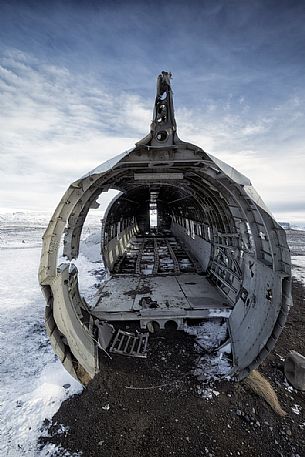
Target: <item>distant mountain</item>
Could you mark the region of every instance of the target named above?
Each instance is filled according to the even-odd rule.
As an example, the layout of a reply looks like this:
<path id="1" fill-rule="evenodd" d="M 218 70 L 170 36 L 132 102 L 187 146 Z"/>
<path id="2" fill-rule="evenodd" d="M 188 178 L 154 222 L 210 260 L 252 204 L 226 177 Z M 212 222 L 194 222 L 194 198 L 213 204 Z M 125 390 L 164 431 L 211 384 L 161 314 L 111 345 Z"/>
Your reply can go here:
<path id="1" fill-rule="evenodd" d="M 290 224 L 290 228 L 294 230 L 298 230 L 305 231 L 305 223 L 299 223 L 297 224 Z"/>

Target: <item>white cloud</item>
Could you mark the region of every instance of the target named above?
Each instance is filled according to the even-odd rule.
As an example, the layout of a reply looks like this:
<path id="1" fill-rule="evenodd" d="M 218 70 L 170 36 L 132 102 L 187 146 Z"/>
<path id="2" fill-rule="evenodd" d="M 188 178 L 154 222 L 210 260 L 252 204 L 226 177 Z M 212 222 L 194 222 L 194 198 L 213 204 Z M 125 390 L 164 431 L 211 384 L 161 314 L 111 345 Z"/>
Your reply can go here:
<path id="1" fill-rule="evenodd" d="M 181 139 L 194 143 L 228 163 L 250 178 L 253 184 L 266 203 L 278 218 L 286 218 L 289 212 L 291 219 L 298 218 L 305 221 L 305 190 L 304 181 L 305 159 L 305 134 L 303 126 L 305 122 L 305 103 L 300 103 L 300 98 L 291 97 L 280 105 L 273 107 L 262 116 L 256 112 L 245 115 L 245 113 L 237 114 L 233 109 L 228 113 L 227 105 L 223 110 L 219 105 L 214 108 L 214 113 L 195 110 L 177 109 L 178 133 Z"/>
<path id="2" fill-rule="evenodd" d="M 71 73 L 68 69 L 53 65 L 42 65 L 39 60 L 15 50 L 9 50 L 0 62 L 1 123 L 0 146 L 0 185 L 2 189 L 1 206 L 35 209 L 50 209 L 54 208 L 68 185 L 74 180 L 110 157 L 129 148 L 148 133 L 154 101 L 144 99 L 137 95 L 125 92 L 118 92 L 114 86 L 111 91 L 96 82 Z M 196 144 L 229 163 L 250 178 L 265 202 L 276 209 L 285 204 L 285 215 L 290 202 L 300 206 L 305 201 L 303 175 L 305 167 L 304 100 L 299 96 L 294 95 L 261 114 L 250 101 L 248 97 L 239 95 L 236 99 L 230 93 L 224 102 L 211 98 L 200 108 L 179 106 L 175 111 L 180 139 Z M 296 211 L 296 206 L 291 205 L 291 212 Z"/>
<path id="3" fill-rule="evenodd" d="M 55 207 L 64 189 L 74 180 L 110 157 L 131 147 L 139 138 L 139 130 L 143 129 L 140 135 L 145 136 L 149 128 L 150 118 L 149 111 L 137 97 L 126 95 L 116 97 L 99 88 L 89 86 L 66 70 L 51 66 L 40 66 L 36 60 L 19 52 L 10 51 L 0 64 L 0 75 L 6 79 L 0 80 L 2 109 L 0 113 L 1 132 L 0 139 L 0 165 L 2 200 L 10 207 L 18 207 L 44 209 L 48 207 Z"/>

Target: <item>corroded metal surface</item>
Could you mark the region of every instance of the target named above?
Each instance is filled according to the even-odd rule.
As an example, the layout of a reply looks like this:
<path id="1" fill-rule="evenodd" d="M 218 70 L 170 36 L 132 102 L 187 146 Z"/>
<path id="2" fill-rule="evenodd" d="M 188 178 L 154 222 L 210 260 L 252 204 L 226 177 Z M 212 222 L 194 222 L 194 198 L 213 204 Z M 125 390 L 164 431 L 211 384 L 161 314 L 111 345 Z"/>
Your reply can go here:
<path id="1" fill-rule="evenodd" d="M 234 371 L 237 377 L 242 378 L 252 369 L 258 366 L 273 348 L 284 325 L 291 301 L 291 275 L 290 256 L 284 230 L 278 225 L 253 187 L 249 179 L 228 165 L 207 153 L 200 147 L 181 141 L 178 136 L 173 107 L 173 100 L 169 73 L 163 72 L 158 79 L 154 115 L 149 134 L 132 149 L 108 161 L 73 183 L 68 189 L 55 211 L 43 238 L 43 242 L 39 278 L 47 300 L 46 324 L 54 350 L 71 374 L 75 375 L 80 365 L 92 378 L 99 369 L 98 355 L 97 326 L 83 298 L 79 295 L 76 268 L 70 269 L 70 261 L 78 256 L 81 230 L 89 210 L 103 191 L 113 188 L 122 191 L 110 204 L 105 214 L 102 237 L 102 252 L 104 262 L 110 277 L 116 274 L 115 268 L 135 237 L 150 230 L 149 221 L 149 206 L 151 192 L 157 195 L 158 231 L 167 231 L 181 243 L 199 273 L 203 273 L 232 309 L 228 318 L 228 324 Z M 154 263 L 151 274 L 157 276 L 161 258 L 156 241 L 152 242 L 152 255 Z M 181 266 L 171 245 L 167 245 L 174 267 L 174 275 L 181 275 Z M 57 265 L 59 244 L 64 236 L 64 252 L 68 262 L 63 265 Z M 143 246 L 135 262 L 136 274 L 142 275 Z M 177 315 L 175 323 L 182 325 L 184 319 Z M 207 317 L 199 312 L 198 319 Z"/>

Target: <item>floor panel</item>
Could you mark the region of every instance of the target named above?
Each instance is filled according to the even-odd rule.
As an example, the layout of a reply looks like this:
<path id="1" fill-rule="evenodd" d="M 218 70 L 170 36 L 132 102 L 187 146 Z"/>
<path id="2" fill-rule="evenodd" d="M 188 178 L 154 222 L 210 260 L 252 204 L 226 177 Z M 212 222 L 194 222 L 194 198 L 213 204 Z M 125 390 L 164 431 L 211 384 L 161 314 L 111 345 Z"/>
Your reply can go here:
<path id="1" fill-rule="evenodd" d="M 102 286 L 96 306 L 92 310 L 96 317 L 122 320 L 127 319 L 140 319 L 144 316 L 156 316 L 160 317 L 168 315 L 189 317 L 212 316 L 221 313 L 226 317 L 230 312 L 230 308 L 224 296 L 209 281 L 205 276 L 196 273 L 197 269 L 187 253 L 173 236 L 157 237 L 143 237 L 137 236 L 132 239 L 124 255 L 119 258 L 116 263 L 113 276 Z"/>
<path id="2" fill-rule="evenodd" d="M 101 312 L 114 312 L 139 311 L 147 309 L 158 309 L 158 312 L 175 308 L 184 309 L 194 309 L 229 308 L 228 304 L 220 292 L 209 282 L 207 278 L 196 274 L 181 274 L 178 276 L 149 276 L 143 277 L 130 275 L 126 276 L 121 275 L 112 277 L 103 287 L 97 304 L 94 308 L 94 314 Z"/>

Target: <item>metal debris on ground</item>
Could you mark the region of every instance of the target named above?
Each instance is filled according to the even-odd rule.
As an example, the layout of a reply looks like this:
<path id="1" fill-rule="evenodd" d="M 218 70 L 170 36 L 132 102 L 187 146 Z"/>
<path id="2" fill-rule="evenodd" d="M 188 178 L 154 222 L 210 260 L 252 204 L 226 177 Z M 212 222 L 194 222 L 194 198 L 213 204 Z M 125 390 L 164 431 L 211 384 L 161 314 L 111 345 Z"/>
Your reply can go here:
<path id="1" fill-rule="evenodd" d="M 137 335 L 119 329 L 112 343 L 110 348 L 110 352 L 119 354 L 127 356 L 142 357 L 146 357 L 147 346 L 148 342 L 149 333 L 140 333 Z"/>

